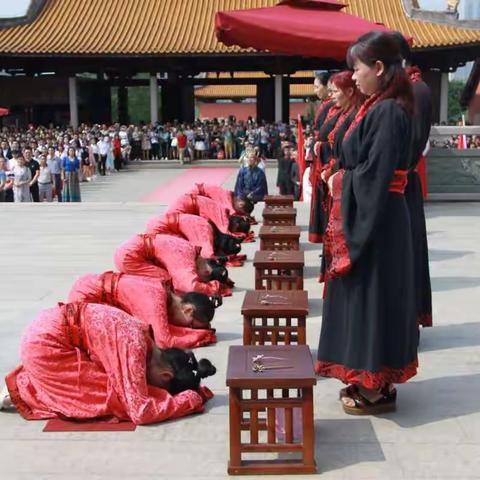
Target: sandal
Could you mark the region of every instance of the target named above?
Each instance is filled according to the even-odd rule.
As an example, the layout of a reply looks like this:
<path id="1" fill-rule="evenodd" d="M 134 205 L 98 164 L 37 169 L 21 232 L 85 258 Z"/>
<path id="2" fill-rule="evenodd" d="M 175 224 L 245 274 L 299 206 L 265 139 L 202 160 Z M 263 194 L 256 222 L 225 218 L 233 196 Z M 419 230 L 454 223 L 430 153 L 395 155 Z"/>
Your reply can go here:
<path id="1" fill-rule="evenodd" d="M 362 395 L 360 393 L 356 388 L 353 392 L 351 388 L 352 395 L 346 396 L 343 398 L 349 398 L 353 400 L 356 406 L 352 407 L 343 404 L 343 408 L 344 412 L 350 415 L 362 416 L 365 415 L 374 415 L 392 412 L 396 410 L 396 399 L 397 393 L 395 389 L 389 391 L 384 389 L 380 392 L 382 396 L 377 401 L 373 402 L 370 401 Z"/>
<path id="2" fill-rule="evenodd" d="M 341 389 L 339 393 L 339 400 L 341 400 L 346 397 L 350 397 L 355 394 L 354 393 L 358 391 L 358 388 L 356 384 L 351 384 L 346 387 Z"/>

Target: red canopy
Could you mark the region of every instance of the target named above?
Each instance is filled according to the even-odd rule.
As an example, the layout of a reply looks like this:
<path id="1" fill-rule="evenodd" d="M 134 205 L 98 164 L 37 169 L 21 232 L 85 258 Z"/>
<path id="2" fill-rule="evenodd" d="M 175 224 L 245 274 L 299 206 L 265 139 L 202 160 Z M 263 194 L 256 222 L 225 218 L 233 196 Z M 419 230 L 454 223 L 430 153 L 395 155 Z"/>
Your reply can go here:
<path id="1" fill-rule="evenodd" d="M 6 116 L 10 114 L 9 110 L 8 108 L 4 108 L 0 107 L 0 117 Z"/>
<path id="2" fill-rule="evenodd" d="M 215 19 L 215 27 L 217 39 L 228 46 L 237 45 L 244 48 L 253 48 L 257 50 L 267 50 L 273 53 L 299 55 L 309 57 L 327 58 L 340 61 L 344 60 L 349 46 L 362 35 L 372 30 L 383 31 L 391 31 L 384 26 L 340 11 L 345 5 L 333 0 L 286 0 L 273 7 L 240 10 L 217 13 Z"/>

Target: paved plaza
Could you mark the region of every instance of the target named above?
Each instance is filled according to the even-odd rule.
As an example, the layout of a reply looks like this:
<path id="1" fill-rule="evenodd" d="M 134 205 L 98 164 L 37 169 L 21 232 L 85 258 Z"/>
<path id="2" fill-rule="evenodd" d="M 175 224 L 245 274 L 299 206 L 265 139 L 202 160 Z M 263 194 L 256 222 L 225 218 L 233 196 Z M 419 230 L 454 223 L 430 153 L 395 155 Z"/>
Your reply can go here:
<path id="1" fill-rule="evenodd" d="M 319 379 L 315 392 L 316 457 L 320 479 L 480 479 L 480 203 L 435 203 L 427 204 L 427 213 L 434 309 L 434 328 L 422 331 L 419 357 L 420 373 L 410 382 L 400 387 L 397 413 L 376 417 L 350 417 L 344 414 L 338 399 L 339 381 Z M 166 478 L 185 479 L 227 478 L 228 444 L 228 396 L 225 379 L 228 346 L 241 344 L 241 321 L 240 308 L 245 290 L 252 288 L 254 275 L 251 259 L 259 246 L 258 241 L 242 248 L 249 260 L 244 267 L 230 270 L 236 285 L 233 296 L 225 300 L 214 321 L 218 336 L 218 344 L 198 350 L 197 355 L 209 357 L 219 372 L 205 382 L 215 393 L 204 414 L 151 426 L 139 427 L 134 432 L 42 433 L 44 422 L 27 422 L 15 413 L 0 413 L 0 480 L 73 479 L 77 480 Z M 0 376 L 4 377 L 17 363 L 21 331 L 40 310 L 65 300 L 75 277 L 88 272 L 101 272 L 113 268 L 113 250 L 134 233 L 142 233 L 148 218 L 165 210 L 165 205 L 140 201 L 150 192 L 177 177 L 184 170 L 177 168 L 137 169 L 104 178 L 83 188 L 83 204 L 0 204 L 2 260 L 0 270 Z M 306 288 L 309 292 L 311 312 L 307 322 L 308 341 L 315 356 L 321 322 L 322 288 L 317 282 L 320 248 L 306 242 L 308 211 L 303 204 L 297 204 L 306 258 Z M 275 168 L 268 167 L 269 186 L 274 192 Z M 233 188 L 236 171 L 232 168 L 232 174 L 223 185 Z M 261 216 L 261 204 L 254 213 Z"/>

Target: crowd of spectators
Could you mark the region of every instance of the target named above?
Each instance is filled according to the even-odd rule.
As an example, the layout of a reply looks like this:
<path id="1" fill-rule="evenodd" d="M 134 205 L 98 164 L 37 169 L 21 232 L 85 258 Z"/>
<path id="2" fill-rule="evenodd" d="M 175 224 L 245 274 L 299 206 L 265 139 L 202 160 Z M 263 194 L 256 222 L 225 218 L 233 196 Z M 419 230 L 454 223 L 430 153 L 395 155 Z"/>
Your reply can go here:
<path id="1" fill-rule="evenodd" d="M 199 159 L 243 159 L 246 148 L 254 148 L 261 158 L 277 158 L 281 153 L 281 146 L 285 141 L 295 142 L 296 124 L 258 124 L 252 120 L 236 122 L 233 118 L 228 120 L 197 121 L 192 124 L 175 123 L 148 125 L 80 125 L 77 130 L 70 127 L 41 126 L 22 129 L 11 126 L 2 127 L 0 133 L 0 201 L 37 202 L 42 200 L 51 201 L 81 201 L 80 183 L 95 180 L 98 175 L 108 175 L 120 170 L 130 162 L 146 160 L 179 160 L 183 163 Z"/>
<path id="2" fill-rule="evenodd" d="M 441 138 L 432 138 L 430 141 L 430 146 L 433 147 L 438 148 L 459 149 L 459 136 L 451 136 L 453 137 Z M 466 143 L 466 149 L 480 149 L 480 135 L 465 135 Z"/>

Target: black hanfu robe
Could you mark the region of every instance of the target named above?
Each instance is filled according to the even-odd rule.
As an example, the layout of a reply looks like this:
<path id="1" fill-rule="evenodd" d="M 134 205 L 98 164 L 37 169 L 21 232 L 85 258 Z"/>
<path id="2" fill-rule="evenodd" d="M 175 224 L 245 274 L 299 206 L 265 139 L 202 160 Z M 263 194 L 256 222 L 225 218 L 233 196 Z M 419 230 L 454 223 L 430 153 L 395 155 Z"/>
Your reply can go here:
<path id="1" fill-rule="evenodd" d="M 420 178 L 416 169 L 424 151 L 429 137 L 432 119 L 432 104 L 430 88 L 421 79 L 419 69 L 413 69 L 411 76 L 415 98 L 415 110 L 411 162 L 409 168 L 408 182 L 405 192 L 405 196 L 410 214 L 413 243 L 417 321 L 420 326 L 427 327 L 432 327 L 432 298 L 429 265 L 428 245 L 424 207 L 424 203 Z"/>
<path id="2" fill-rule="evenodd" d="M 354 121 L 343 142 L 341 164 L 345 167 L 333 177 L 333 205 L 324 243 L 327 251 L 326 258 L 329 280 L 323 308 L 323 316 L 316 369 L 321 376 L 334 377 L 348 384 L 360 384 L 367 388 L 381 388 L 390 383 L 403 383 L 416 374 L 417 362 L 418 329 L 416 323 L 413 271 L 413 255 L 409 213 L 403 192 L 409 163 L 409 148 L 411 139 L 412 119 L 394 99 L 388 99 L 379 102 L 370 109 L 358 124 Z"/>
<path id="3" fill-rule="evenodd" d="M 323 169 L 326 175 L 326 180 L 341 168 L 341 155 L 343 140 L 345 135 L 356 115 L 358 109 L 352 109 L 349 111 L 340 115 L 334 128 L 329 135 L 329 140 L 331 152 L 331 157 Z M 327 225 L 330 212 L 331 202 L 327 183 L 323 180 L 323 199 L 325 215 L 325 222 Z M 322 257 L 320 271 L 319 282 L 321 283 L 326 280 L 325 259 L 325 252 L 323 252 Z M 324 296 L 326 291 L 324 290 Z"/>
<path id="4" fill-rule="evenodd" d="M 333 130 L 340 115 L 339 108 L 332 104 L 329 108 L 327 114 L 323 123 L 318 131 L 318 140 L 320 143 L 320 147 L 318 154 L 314 155 L 314 161 L 312 167 L 311 184 L 312 182 L 312 197 L 310 213 L 309 232 L 308 240 L 312 243 L 321 243 L 323 240 L 323 235 L 326 225 L 326 219 L 322 181 L 320 174 L 323 166 L 327 164 L 331 156 L 331 148 L 328 141 L 328 135 Z"/>

